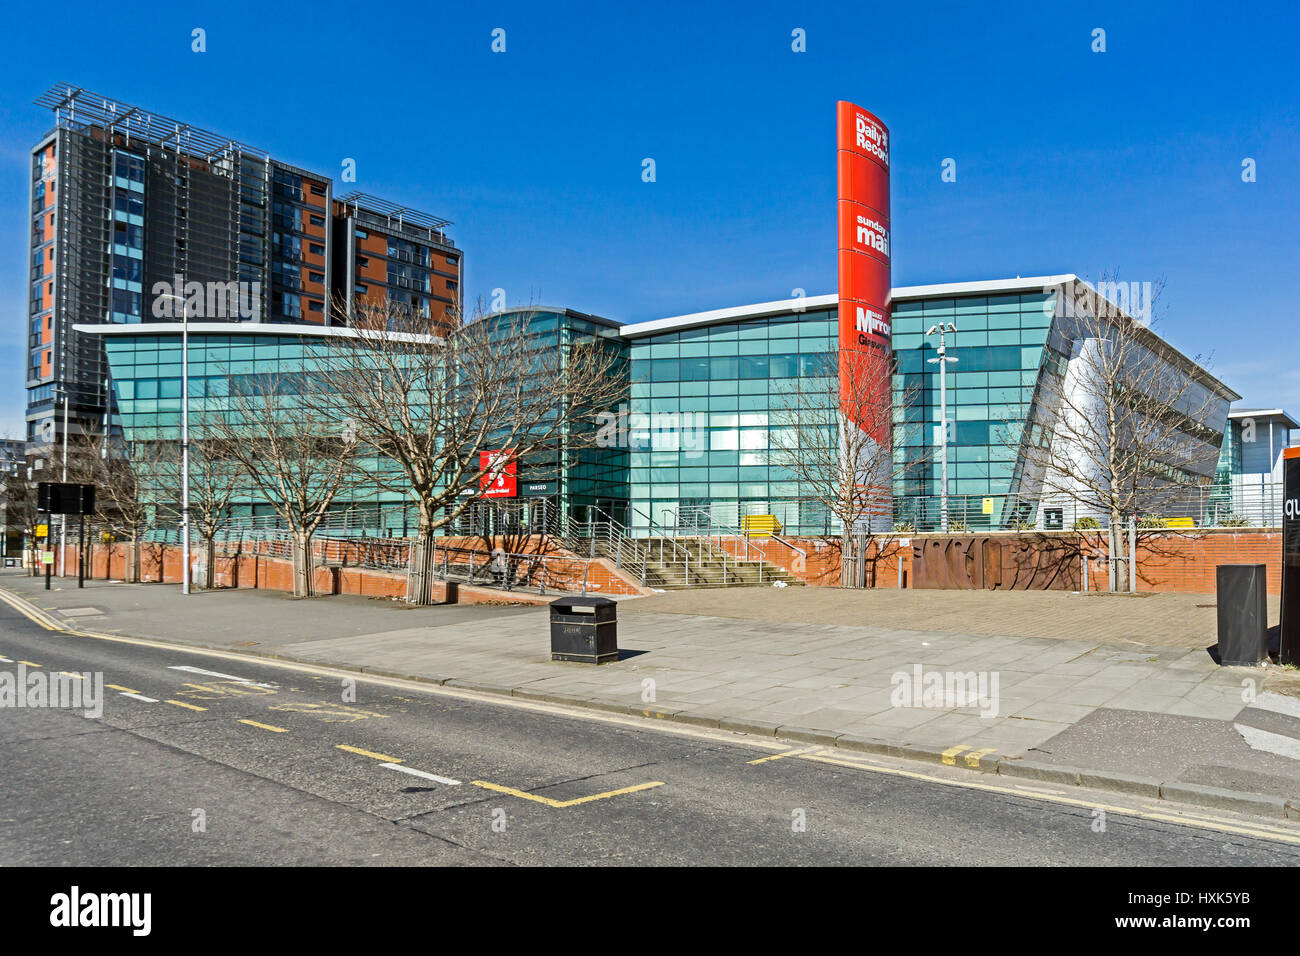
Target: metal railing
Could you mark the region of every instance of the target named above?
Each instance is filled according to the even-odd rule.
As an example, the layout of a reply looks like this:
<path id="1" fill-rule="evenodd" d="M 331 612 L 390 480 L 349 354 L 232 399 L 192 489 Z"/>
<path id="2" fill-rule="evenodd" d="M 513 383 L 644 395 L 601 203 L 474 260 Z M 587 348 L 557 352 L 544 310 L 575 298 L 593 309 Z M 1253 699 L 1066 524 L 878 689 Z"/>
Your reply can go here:
<path id="1" fill-rule="evenodd" d="M 518 553 L 434 542 L 434 571 L 445 580 L 512 591 L 535 591 L 542 594 L 576 591 L 586 594 L 590 587 L 590 561 L 581 557 L 534 553 Z M 408 537 L 376 536 L 374 517 L 347 511 L 329 515 L 313 535 L 311 547 L 313 565 L 324 567 L 349 567 L 410 575 L 414 538 Z M 290 560 L 294 552 L 294 534 L 274 516 L 245 516 L 228 520 L 213 538 L 215 556 L 257 555 Z M 181 544 L 181 530 L 173 524 L 149 529 L 140 536 L 142 545 L 157 547 L 172 547 Z M 88 541 L 98 546 L 113 529 L 93 525 L 88 531 Z M 197 545 L 200 539 L 196 531 L 191 527 L 191 543 Z"/>
<path id="2" fill-rule="evenodd" d="M 691 582 L 690 551 L 676 539 L 676 535 L 669 535 L 666 527 L 656 523 L 652 515 L 648 515 L 633 506 L 629 508 L 629 518 L 642 517 L 646 519 L 648 532 L 647 557 L 653 556 L 653 544 L 658 543 L 658 554 L 657 561 L 662 571 L 677 564 L 679 556 L 682 563 L 683 583 L 689 586 Z M 665 558 L 666 549 L 671 549 L 671 557 Z M 697 569 L 699 563 L 697 557 Z"/>
<path id="3" fill-rule="evenodd" d="M 651 562 L 649 544 L 631 536 L 624 525 L 594 505 L 588 522 L 567 521 L 565 534 L 562 539 L 570 550 L 577 554 L 585 550 L 590 558 L 605 557 L 613 561 L 616 567 L 639 577 L 642 586 L 646 585 L 649 566 Z"/>
<path id="4" fill-rule="evenodd" d="M 455 581 L 469 585 L 495 587 L 507 591 L 535 591 L 541 594 L 564 592 L 579 592 L 585 596 L 589 588 L 590 561 L 553 555 L 510 553 L 499 549 L 489 552 L 478 549 L 434 544 L 433 570 L 444 581 Z"/>
<path id="5" fill-rule="evenodd" d="M 722 563 L 724 583 L 728 583 L 728 558 L 731 562 L 730 574 L 739 579 L 745 578 L 741 564 L 756 571 L 759 584 L 785 577 L 773 571 L 773 564 L 762 549 L 753 543 L 750 534 L 739 528 L 717 522 L 707 509 L 694 508 L 690 509 L 665 509 L 665 513 L 672 513 L 674 518 L 674 530 L 679 536 L 683 534 L 696 542 L 700 550 L 701 564 L 705 558 L 703 552 L 706 545 L 713 559 Z M 792 543 L 771 535 L 773 539 L 806 559 L 808 552 Z M 744 548 L 744 557 L 727 549 L 728 541 L 738 550 Z"/>
<path id="6" fill-rule="evenodd" d="M 1138 514 L 1139 527 L 1146 531 L 1171 521 L 1177 526 L 1204 528 L 1280 528 L 1284 496 L 1281 482 L 1269 481 L 1263 475 L 1259 481 L 1189 485 L 1150 495 Z M 1110 527 L 1110 514 L 1081 503 L 1065 495 L 1034 497 L 1013 495 L 954 494 L 948 496 L 949 531 L 1000 530 L 1067 530 Z M 894 529 L 905 532 L 936 531 L 941 525 L 942 496 L 922 496 L 898 496 L 893 499 Z"/>

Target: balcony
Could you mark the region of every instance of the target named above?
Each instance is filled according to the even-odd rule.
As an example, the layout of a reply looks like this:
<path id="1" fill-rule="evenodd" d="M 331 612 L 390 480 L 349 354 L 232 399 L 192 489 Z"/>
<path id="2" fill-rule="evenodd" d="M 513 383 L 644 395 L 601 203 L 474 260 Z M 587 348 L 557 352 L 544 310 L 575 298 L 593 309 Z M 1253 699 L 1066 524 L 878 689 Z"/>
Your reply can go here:
<path id="1" fill-rule="evenodd" d="M 387 280 L 387 284 L 395 287 L 428 294 L 431 290 L 428 280 L 421 282 L 421 281 L 390 273 Z"/>

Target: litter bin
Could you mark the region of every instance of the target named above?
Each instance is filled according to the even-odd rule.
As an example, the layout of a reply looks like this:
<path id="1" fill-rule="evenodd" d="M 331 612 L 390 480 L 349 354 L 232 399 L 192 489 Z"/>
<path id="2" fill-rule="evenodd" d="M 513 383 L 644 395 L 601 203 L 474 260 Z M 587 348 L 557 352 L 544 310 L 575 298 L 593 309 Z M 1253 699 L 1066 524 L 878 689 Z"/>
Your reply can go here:
<path id="1" fill-rule="evenodd" d="M 602 597 L 566 597 L 550 602 L 550 619 L 552 660 L 580 662 L 597 664 L 614 661 L 618 658 L 616 601 Z"/>
<path id="2" fill-rule="evenodd" d="M 1267 659 L 1266 564 L 1230 564 L 1216 566 L 1218 644 L 1220 664 L 1224 666 L 1254 666 Z"/>

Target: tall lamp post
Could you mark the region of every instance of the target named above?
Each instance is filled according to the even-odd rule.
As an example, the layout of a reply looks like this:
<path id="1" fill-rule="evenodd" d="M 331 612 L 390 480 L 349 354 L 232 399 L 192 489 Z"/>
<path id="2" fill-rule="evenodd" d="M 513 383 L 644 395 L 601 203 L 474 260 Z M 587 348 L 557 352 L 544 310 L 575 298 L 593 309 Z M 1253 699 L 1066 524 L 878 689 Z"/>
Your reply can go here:
<path id="1" fill-rule="evenodd" d="M 937 357 L 926 360 L 931 364 L 938 364 L 940 387 L 941 448 L 941 530 L 946 533 L 949 529 L 949 517 L 948 494 L 949 489 L 948 466 L 948 446 L 949 440 L 946 401 L 946 363 L 957 362 L 957 358 L 947 356 L 945 334 L 957 332 L 955 324 L 949 322 L 932 325 L 926 332 L 927 336 L 938 334 Z"/>
<path id="2" fill-rule="evenodd" d="M 181 532 L 182 536 L 182 595 L 191 594 L 190 579 L 190 473 L 189 440 L 188 377 L 188 312 L 185 298 L 178 294 L 166 294 L 159 297 L 178 301 L 181 305 L 182 329 L 182 385 L 181 408 L 181 442 L 182 460 L 181 464 L 182 504 Z"/>
<path id="3" fill-rule="evenodd" d="M 62 482 L 67 483 L 68 455 L 68 440 L 70 391 L 66 383 L 55 385 L 56 394 L 61 395 L 63 402 L 62 465 Z M 66 538 L 66 527 L 67 519 L 66 515 L 60 515 L 60 542 L 58 575 L 63 576 L 65 572 Z M 51 547 L 49 527 L 47 523 L 47 547 Z M 49 427 L 53 428 L 52 421 Z"/>

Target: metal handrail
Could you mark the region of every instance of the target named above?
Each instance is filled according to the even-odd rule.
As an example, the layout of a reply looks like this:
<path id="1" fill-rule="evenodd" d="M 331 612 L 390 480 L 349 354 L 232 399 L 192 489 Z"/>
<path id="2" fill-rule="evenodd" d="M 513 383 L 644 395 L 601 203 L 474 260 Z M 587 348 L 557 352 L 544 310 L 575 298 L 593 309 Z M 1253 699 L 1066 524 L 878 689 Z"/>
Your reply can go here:
<path id="1" fill-rule="evenodd" d="M 699 518 L 703 517 L 705 521 L 704 529 L 709 537 L 717 536 L 720 543 L 723 536 L 732 537 L 744 541 L 746 550 L 744 560 L 751 560 L 750 553 L 753 547 L 749 539 L 749 535 L 740 529 L 729 525 L 715 525 L 712 515 L 703 509 L 691 509 L 684 513 L 692 516 L 691 524 L 696 530 L 700 530 Z M 760 550 L 758 561 L 763 562 L 762 552 Z M 678 522 L 682 521 L 682 515 L 679 511 Z"/>
<path id="2" fill-rule="evenodd" d="M 594 531 L 591 538 L 593 544 L 596 537 L 595 531 L 602 523 L 607 530 L 607 539 L 614 554 L 615 566 L 619 568 L 629 567 L 634 571 L 639 571 L 641 585 L 646 586 L 650 556 L 650 546 L 647 540 L 643 554 L 641 542 L 630 534 L 630 529 L 598 506 L 592 506 L 592 513 L 604 519 L 590 521 L 586 525 Z M 624 558 L 623 553 L 624 547 L 631 551 L 631 560 Z"/>
<path id="3" fill-rule="evenodd" d="M 807 551 L 788 541 L 774 533 L 769 533 L 768 537 L 789 548 L 797 553 L 806 559 L 807 557 Z"/>
<path id="4" fill-rule="evenodd" d="M 530 587 L 528 582 L 537 581 L 531 586 L 543 594 L 566 589 L 560 586 L 568 579 L 566 574 L 553 568 L 554 563 L 581 561 L 583 565 L 582 594 L 586 593 L 590 563 L 581 558 L 571 558 L 555 555 L 526 554 L 497 551 L 489 552 L 478 549 L 434 544 L 433 564 L 436 569 L 440 564 L 442 580 L 447 580 L 456 565 L 467 568 L 467 584 L 478 584 L 478 575 L 486 570 L 488 580 L 500 578 L 491 582 L 483 581 L 484 586 L 503 587 L 506 591 L 514 590 L 522 584 L 524 588 Z M 504 559 L 505 567 L 502 571 L 495 565 L 498 558 Z M 519 572 L 522 567 L 526 572 L 521 577 Z"/>
<path id="5" fill-rule="evenodd" d="M 649 559 L 650 551 L 648 544 L 650 540 L 654 540 L 656 526 L 659 530 L 658 538 L 660 545 L 659 563 L 664 563 L 663 551 L 665 543 L 671 546 L 675 557 L 679 551 L 683 557 L 684 567 L 683 577 L 686 584 L 690 585 L 690 551 L 682 546 L 673 538 L 668 535 L 665 527 L 656 523 L 651 515 L 647 515 L 634 506 L 630 506 L 629 510 L 631 514 L 646 518 L 650 537 L 647 542 L 647 559 Z"/>
<path id="6" fill-rule="evenodd" d="M 676 515 L 678 527 L 682 524 L 684 515 L 689 516 L 689 527 L 694 528 L 699 539 L 708 542 L 710 548 L 714 549 L 713 538 L 717 538 L 716 550 L 723 555 L 724 571 L 724 584 L 726 580 L 726 556 L 731 556 L 733 563 L 738 564 L 742 561 L 757 565 L 760 584 L 764 579 L 764 572 L 769 566 L 769 562 L 762 550 L 753 545 L 748 534 L 740 529 L 730 525 L 715 526 L 712 515 L 704 509 L 690 509 L 683 512 L 680 508 Z M 731 555 L 723 545 L 724 537 L 744 543 L 745 550 L 743 558 L 738 555 Z M 787 542 L 782 542 L 797 551 L 806 559 L 806 552 Z M 753 557 L 751 552 L 757 550 L 757 558 Z M 702 529 L 700 524 L 701 517 L 705 523 Z"/>
<path id="7" fill-rule="evenodd" d="M 615 565 L 620 567 L 626 562 L 623 556 L 623 548 L 627 547 L 636 561 L 643 561 L 639 543 L 626 533 L 626 529 L 614 519 L 607 519 L 570 524 L 570 531 L 565 540 L 566 547 L 576 552 L 581 549 L 580 541 L 585 542 L 589 553 L 589 557 L 595 557 L 595 541 L 604 539 L 615 556 Z"/>

